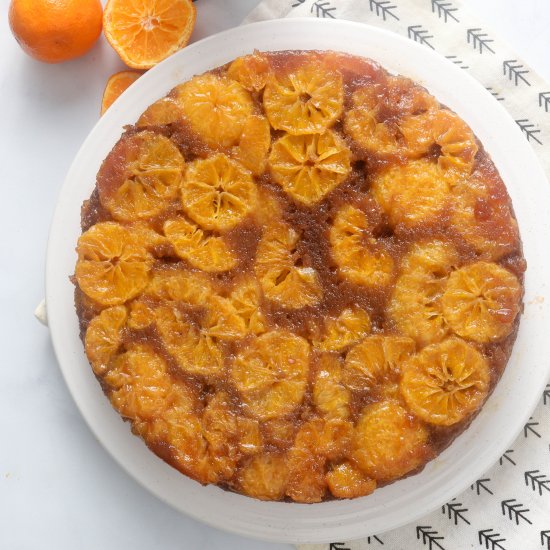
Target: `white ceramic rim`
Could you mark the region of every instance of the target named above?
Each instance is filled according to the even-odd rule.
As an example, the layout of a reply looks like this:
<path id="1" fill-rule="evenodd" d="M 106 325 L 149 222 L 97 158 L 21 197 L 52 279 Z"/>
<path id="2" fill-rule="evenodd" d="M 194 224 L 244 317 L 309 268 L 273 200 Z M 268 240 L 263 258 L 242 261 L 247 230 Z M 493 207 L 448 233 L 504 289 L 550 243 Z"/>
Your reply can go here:
<path id="1" fill-rule="evenodd" d="M 46 265 L 46 295 L 51 336 L 61 370 L 78 407 L 97 438 L 125 470 L 158 497 L 185 514 L 218 528 L 249 537 L 279 542 L 308 543 L 355 539 L 409 524 L 454 497 L 490 468 L 510 445 L 524 425 L 535 406 L 550 371 L 545 343 L 550 333 L 550 320 L 546 278 L 550 273 L 550 257 L 547 252 L 550 233 L 550 187 L 532 149 L 505 110 L 477 81 L 435 52 L 392 33 L 362 24 L 338 20 L 291 19 L 260 22 L 232 29 L 190 45 L 145 74 L 120 97 L 95 126 L 77 154 L 61 191 L 50 231 Z M 204 487 L 180 474 L 151 453 L 112 409 L 92 374 L 78 336 L 78 324 L 73 303 L 73 285 L 68 281 L 76 260 L 74 248 L 80 229 L 80 205 L 92 192 L 98 167 L 119 137 L 124 124 L 132 123 L 149 104 L 163 95 L 176 84 L 252 50 L 318 49 L 342 51 L 374 59 L 390 70 L 410 77 L 426 86 L 441 102 L 449 106 L 468 122 L 494 160 L 512 197 L 529 265 L 525 288 L 525 309 L 514 351 L 500 383 L 472 425 L 442 454 L 417 475 L 377 490 L 373 495 L 349 501 L 333 501 L 310 505 L 274 502 L 262 502 L 210 486 Z"/>

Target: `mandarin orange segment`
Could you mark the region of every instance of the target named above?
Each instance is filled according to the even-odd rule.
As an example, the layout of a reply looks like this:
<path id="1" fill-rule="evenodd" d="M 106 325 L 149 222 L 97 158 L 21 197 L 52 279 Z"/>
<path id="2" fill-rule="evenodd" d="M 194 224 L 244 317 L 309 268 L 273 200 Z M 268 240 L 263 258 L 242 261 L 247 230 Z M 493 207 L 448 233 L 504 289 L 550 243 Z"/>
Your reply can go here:
<path id="1" fill-rule="evenodd" d="M 165 235 L 172 244 L 178 256 L 186 260 L 195 267 L 207 272 L 221 272 L 229 270 L 236 266 L 237 260 L 227 244 L 221 236 L 208 235 L 199 227 L 183 218 L 166 220 L 163 227 Z"/>
<path id="2" fill-rule="evenodd" d="M 287 481 L 288 473 L 286 460 L 284 455 L 270 454 L 265 454 L 254 457 L 241 471 L 239 477 L 239 484 L 246 494 L 261 500 L 279 500 L 283 498 Z"/>
<path id="3" fill-rule="evenodd" d="M 255 271 L 266 298 L 290 309 L 298 309 L 302 307 L 318 303 L 323 295 L 317 272 L 312 267 L 296 265 L 304 260 L 296 249 L 299 238 L 299 234 L 288 225 L 282 222 L 278 222 L 266 227 L 257 249 Z"/>
<path id="4" fill-rule="evenodd" d="M 328 130 L 323 134 L 295 135 L 286 134 L 274 143 L 269 159 L 270 168 L 274 178 L 291 197 L 301 203 L 310 206 L 320 201 L 333 189 L 346 179 L 351 169 L 350 162 L 350 152 L 343 140 L 334 132 Z"/>
<path id="5" fill-rule="evenodd" d="M 151 282 L 143 293 L 159 301 L 169 301 L 182 302 L 193 305 L 203 305 L 213 291 L 210 279 L 204 274 L 179 268 L 173 269 L 168 268 L 153 271 Z"/>
<path id="6" fill-rule="evenodd" d="M 448 333 L 449 328 L 441 310 L 441 297 L 444 291 L 447 279 L 458 262 L 458 253 L 451 243 L 439 240 L 417 242 L 410 249 L 403 259 L 401 265 L 401 274 L 397 280 L 387 310 L 389 317 L 401 333 L 412 338 L 421 346 L 442 340 Z"/>
<path id="7" fill-rule="evenodd" d="M 256 206 L 257 198 L 256 186 L 249 171 L 245 169 L 242 165 L 223 154 L 217 154 L 206 159 L 194 161 L 188 165 L 181 191 L 182 204 L 185 211 L 190 217 L 204 229 L 222 231 L 230 229 L 242 221 L 244 217 L 251 213 Z"/>
<path id="8" fill-rule="evenodd" d="M 183 174 L 184 159 L 177 147 L 165 136 L 149 131 L 144 131 L 121 139 L 109 154 L 98 175 L 98 189 L 101 202 L 116 220 L 130 222 L 155 216 L 162 212 L 171 200 L 176 198 Z M 111 157 L 115 163 L 108 163 Z"/>
<path id="9" fill-rule="evenodd" d="M 266 420 L 283 416 L 292 412 L 302 400 L 305 391 L 309 366 L 309 345 L 305 339 L 283 330 L 276 330 L 261 335 L 251 341 L 236 357 L 231 368 L 231 376 L 247 410 L 262 420 Z"/>
<path id="10" fill-rule="evenodd" d="M 428 443 L 428 431 L 420 421 L 405 410 L 397 401 L 387 400 L 365 407 L 356 425 L 352 458 L 359 468 L 370 477 L 376 480 L 387 481 L 399 478 L 421 466 L 430 458 L 432 453 Z"/>
<path id="11" fill-rule="evenodd" d="M 350 350 L 346 357 L 342 379 L 345 386 L 354 391 L 370 391 L 377 390 L 384 395 L 388 396 L 397 394 L 399 390 L 395 386 L 399 381 L 403 363 L 415 350 L 415 345 L 413 339 L 397 336 L 384 336 L 374 335 L 367 338 Z"/>
<path id="12" fill-rule="evenodd" d="M 137 296 L 147 285 L 152 262 L 152 258 L 127 229 L 118 223 L 110 222 L 103 222 L 95 225 L 79 237 L 77 247 L 78 259 L 75 270 L 75 276 L 81 290 L 91 299 L 104 306 L 119 305 Z"/>
<path id="13" fill-rule="evenodd" d="M 479 408 L 487 396 L 490 380 L 489 367 L 487 361 L 479 351 L 459 338 L 450 338 L 440 343 L 430 345 L 408 361 L 404 366 L 401 384 L 401 392 L 412 412 L 420 418 L 432 424 L 447 426 L 457 423 Z"/>
<path id="14" fill-rule="evenodd" d="M 346 279 L 355 284 L 369 287 L 386 286 L 392 281 L 394 264 L 391 256 L 379 246 L 372 234 L 366 215 L 359 209 L 350 205 L 346 205 L 337 212 L 334 222 L 330 230 L 329 237 L 332 255 L 338 265 L 340 274 Z"/>
<path id="15" fill-rule="evenodd" d="M 140 77 L 142 73 L 135 71 L 122 71 L 112 75 L 108 80 L 103 94 L 100 113 L 102 116 L 105 112 L 124 91 Z"/>
<path id="16" fill-rule="evenodd" d="M 284 130 L 290 134 L 296 135 L 318 133 L 322 133 L 336 121 L 343 109 L 343 84 L 341 75 L 336 71 L 330 71 L 320 63 L 314 62 L 307 62 L 294 69 L 276 72 L 268 78 L 263 95 L 263 105 L 270 123 L 275 130 Z"/>
<path id="17" fill-rule="evenodd" d="M 254 175 L 259 175 L 264 172 L 268 153 L 271 146 L 271 136 L 269 123 L 264 116 L 256 115 L 251 115 L 246 119 L 238 146 L 233 148 L 232 156 L 237 160 Z"/>
<path id="18" fill-rule="evenodd" d="M 443 314 L 453 331 L 463 337 L 481 343 L 485 343 L 498 341 L 511 333 L 514 327 L 514 322 L 519 312 L 521 293 L 521 287 L 517 278 L 509 271 L 495 263 L 479 262 L 464 267 L 451 274 L 441 300 Z"/>
<path id="19" fill-rule="evenodd" d="M 336 418 L 347 419 L 350 414 L 350 405 L 351 395 L 349 391 L 342 382 L 342 367 L 340 358 L 331 354 L 324 354 L 320 356 L 318 370 L 315 377 L 312 396 L 316 408 L 323 414 L 325 418 Z"/>
<path id="20" fill-rule="evenodd" d="M 161 414 L 166 408 L 172 384 L 167 372 L 166 365 L 163 359 L 148 346 L 144 344 L 134 344 L 129 350 L 115 358 L 110 369 L 103 378 L 110 388 L 110 398 L 113 405 L 124 417 L 131 419 L 153 419 Z"/>
<path id="21" fill-rule="evenodd" d="M 215 379 L 223 370 L 223 354 L 216 340 L 209 335 L 204 329 L 200 329 L 194 326 L 178 308 L 166 306 L 162 306 L 155 310 L 155 320 L 162 340 L 168 351 L 176 360 L 181 370 L 192 374 L 204 376 L 208 379 Z"/>
<path id="22" fill-rule="evenodd" d="M 341 351 L 347 347 L 357 343 L 370 333 L 371 329 L 371 323 L 369 314 L 364 310 L 356 306 L 344 309 L 337 318 L 330 318 L 325 322 L 324 333 L 319 339 L 314 339 L 313 343 L 316 348 L 322 351 Z"/>
<path id="23" fill-rule="evenodd" d="M 125 325 L 127 318 L 127 311 L 125 306 L 117 306 L 104 310 L 97 316 L 92 319 L 86 331 L 85 340 L 85 346 L 86 354 L 91 364 L 94 371 L 97 375 L 101 375 L 105 373 L 111 359 L 117 351 L 122 341 L 122 331 Z"/>
<path id="24" fill-rule="evenodd" d="M 206 74 L 196 77 L 175 88 L 174 95 L 175 100 L 191 127 L 205 143 L 214 148 L 223 147 L 230 147 L 237 144 L 241 137 L 246 119 L 254 113 L 254 104 L 250 95 L 239 83 L 229 78 L 212 74 Z"/>
<path id="25" fill-rule="evenodd" d="M 344 462 L 332 468 L 326 475 L 326 478 L 329 489 L 333 496 L 338 498 L 347 499 L 355 498 L 370 494 L 375 490 L 377 485 L 375 480 L 366 476 L 355 466 L 349 462 Z"/>
<path id="26" fill-rule="evenodd" d="M 228 68 L 227 75 L 241 84 L 246 90 L 258 92 L 265 87 L 270 71 L 269 61 L 264 54 L 256 51 L 253 54 L 240 57 L 234 60 Z"/>
<path id="27" fill-rule="evenodd" d="M 466 123 L 453 112 L 446 109 L 440 109 L 416 116 L 406 117 L 400 124 L 400 129 L 406 143 L 406 151 L 409 156 L 418 157 L 425 155 L 435 146 L 440 147 L 440 153 L 438 157 L 438 165 L 444 170 L 449 170 L 461 173 L 470 173 L 472 169 L 478 149 L 475 137 Z"/>
<path id="28" fill-rule="evenodd" d="M 453 198 L 450 192 L 450 183 L 445 173 L 437 164 L 422 159 L 402 165 L 393 166 L 377 175 L 372 182 L 371 191 L 374 197 L 387 215 L 391 225 L 403 224 L 407 226 L 415 226 L 422 223 L 432 221 L 447 210 L 452 203 Z"/>
<path id="29" fill-rule="evenodd" d="M 517 249 L 519 241 L 518 225 L 512 214 L 508 198 L 502 194 L 494 183 L 474 176 L 453 189 L 453 208 L 451 220 L 454 227 L 461 235 L 475 250 L 482 260 L 496 261 Z"/>
<path id="30" fill-rule="evenodd" d="M 196 10 L 191 0 L 141 0 L 137 2 L 130 0 L 109 0 L 106 5 L 103 17 L 103 27 L 106 38 L 121 58 L 128 66 L 138 69 L 149 69 L 187 44 L 195 24 Z"/>
<path id="31" fill-rule="evenodd" d="M 151 104 L 141 115 L 137 122 L 137 127 L 142 127 L 164 125 L 170 124 L 181 120 L 183 115 L 181 110 L 172 97 L 164 97 Z"/>

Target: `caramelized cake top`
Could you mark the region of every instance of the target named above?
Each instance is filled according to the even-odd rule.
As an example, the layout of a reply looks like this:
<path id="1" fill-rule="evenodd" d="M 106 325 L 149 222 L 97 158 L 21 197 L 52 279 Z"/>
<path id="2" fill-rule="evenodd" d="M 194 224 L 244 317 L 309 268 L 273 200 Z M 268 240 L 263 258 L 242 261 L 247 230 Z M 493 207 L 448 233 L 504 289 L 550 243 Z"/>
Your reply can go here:
<path id="1" fill-rule="evenodd" d="M 333 52 L 291 52 L 252 53 L 179 85 L 145 111 L 134 126 L 128 127 L 99 170 L 96 188 L 84 205 L 75 276 L 77 309 L 88 360 L 112 404 L 154 452 L 189 477 L 261 499 L 307 502 L 364 496 L 379 486 L 418 471 L 468 426 L 501 375 L 511 351 L 519 319 L 525 263 L 510 200 L 496 168 L 466 123 L 410 79 L 391 75 L 373 61 Z"/>

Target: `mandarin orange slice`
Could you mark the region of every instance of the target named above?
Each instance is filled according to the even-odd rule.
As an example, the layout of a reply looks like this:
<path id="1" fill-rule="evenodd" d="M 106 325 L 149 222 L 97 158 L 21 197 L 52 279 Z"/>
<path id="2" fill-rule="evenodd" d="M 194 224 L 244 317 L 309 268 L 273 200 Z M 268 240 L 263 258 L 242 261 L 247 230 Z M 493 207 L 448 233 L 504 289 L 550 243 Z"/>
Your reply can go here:
<path id="1" fill-rule="evenodd" d="M 361 496 L 365 496 L 372 493 L 376 488 L 376 481 L 366 476 L 355 466 L 351 463 L 346 461 L 334 467 L 326 474 L 326 478 L 329 489 L 333 496 L 344 499 L 356 498 Z"/>
<path id="2" fill-rule="evenodd" d="M 105 373 L 108 367 L 110 361 L 117 351 L 122 341 L 122 331 L 125 325 L 127 317 L 127 309 L 123 306 L 117 306 L 104 310 L 98 315 L 92 319 L 86 331 L 85 340 L 85 346 L 86 354 L 91 364 L 94 371 L 97 375 L 101 375 Z"/>
<path id="3" fill-rule="evenodd" d="M 438 240 L 433 241 L 421 241 L 414 244 L 402 260 L 401 267 L 401 274 L 397 280 L 387 309 L 389 317 L 401 333 L 412 338 L 421 346 L 442 340 L 449 333 L 449 328 L 441 310 L 441 297 L 444 291 L 447 279 L 459 260 L 457 251 L 451 243 Z"/>
<path id="4" fill-rule="evenodd" d="M 101 202 L 116 220 L 130 222 L 155 216 L 162 212 L 171 200 L 176 198 L 183 177 L 184 159 L 177 147 L 165 136 L 149 131 L 144 131 L 127 137 L 123 137 L 115 146 L 104 163 L 98 175 L 98 189 Z M 113 158 L 115 162 L 106 162 Z"/>
<path id="5" fill-rule="evenodd" d="M 512 273 L 495 263 L 478 262 L 461 268 L 450 275 L 441 301 L 443 314 L 453 331 L 465 338 L 481 343 L 494 342 L 500 340 L 511 333 L 514 327 L 514 322 L 519 312 L 521 293 L 521 286 L 518 280 Z"/>
<path id="6" fill-rule="evenodd" d="M 250 95 L 239 83 L 229 78 L 212 74 L 205 74 L 196 77 L 175 88 L 175 100 L 194 131 L 210 146 L 215 148 L 222 147 L 226 148 L 238 144 L 241 137 L 246 119 L 254 112 L 254 104 Z"/>
<path id="7" fill-rule="evenodd" d="M 238 146 L 233 148 L 232 156 L 255 175 L 258 175 L 264 172 L 268 153 L 271 145 L 271 136 L 269 123 L 264 116 L 256 115 L 251 115 L 246 119 L 239 142 Z"/>
<path id="8" fill-rule="evenodd" d="M 384 336 L 374 335 L 366 338 L 359 344 L 352 348 L 346 356 L 342 379 L 345 386 L 354 391 L 369 391 L 378 390 L 386 396 L 393 396 L 398 393 L 397 383 L 400 377 L 403 363 L 415 350 L 415 345 L 413 339 L 397 336 Z"/>
<path id="9" fill-rule="evenodd" d="M 274 178 L 292 198 L 306 205 L 310 206 L 320 201 L 332 190 L 345 180 L 351 170 L 350 161 L 350 152 L 342 138 L 328 129 L 324 134 L 294 135 L 287 134 L 276 141 L 273 145 L 269 160 L 270 168 Z"/>
<path id="10" fill-rule="evenodd" d="M 302 400 L 306 387 L 309 364 L 309 345 L 305 339 L 283 330 L 276 330 L 261 335 L 251 341 L 236 357 L 231 368 L 231 376 L 247 410 L 260 419 L 265 420 L 283 416 L 292 412 Z"/>
<path id="11" fill-rule="evenodd" d="M 253 54 L 240 57 L 234 60 L 228 68 L 227 75 L 241 84 L 246 90 L 259 92 L 265 87 L 270 70 L 269 62 L 265 55 L 256 51 Z"/>
<path id="12" fill-rule="evenodd" d="M 256 186 L 249 171 L 245 169 L 242 165 L 223 154 L 217 154 L 206 159 L 196 160 L 188 165 L 181 191 L 181 195 L 183 207 L 189 217 L 204 229 L 222 231 L 230 229 L 242 221 L 244 217 L 251 213 L 256 205 L 257 197 Z"/>
<path id="13" fill-rule="evenodd" d="M 271 126 L 277 130 L 284 130 L 290 134 L 296 135 L 318 133 L 322 133 L 336 121 L 343 109 L 343 84 L 341 75 L 336 71 L 330 71 L 323 65 L 314 61 L 305 63 L 293 70 L 276 72 L 268 78 L 263 95 L 263 105 Z"/>
<path id="14" fill-rule="evenodd" d="M 299 234 L 287 224 L 279 222 L 266 227 L 257 249 L 255 271 L 266 298 L 290 309 L 298 309 L 305 306 L 312 305 L 319 302 L 322 296 L 322 290 L 317 273 L 312 267 L 296 265 L 304 260 L 296 249 L 299 238 Z"/>
<path id="15" fill-rule="evenodd" d="M 229 270 L 236 266 L 237 260 L 227 244 L 222 237 L 213 235 L 206 235 L 204 231 L 192 223 L 183 218 L 166 220 L 163 227 L 165 235 L 172 244 L 178 256 L 186 260 L 195 267 L 207 272 L 220 272 Z"/>
<path id="16" fill-rule="evenodd" d="M 440 343 L 430 345 L 408 360 L 404 366 L 401 384 L 401 392 L 411 410 L 420 418 L 432 424 L 447 426 L 457 423 L 479 408 L 487 396 L 490 380 L 489 367 L 487 361 L 479 351 L 459 338 L 450 338 Z"/>
<path id="17" fill-rule="evenodd" d="M 413 226 L 434 220 L 449 208 L 453 200 L 448 179 L 445 173 L 439 166 L 424 159 L 420 159 L 403 165 L 395 165 L 376 175 L 371 185 L 371 192 L 388 217 L 390 224 L 394 226 L 401 223 L 407 226 Z"/>
<path id="18" fill-rule="evenodd" d="M 130 231 L 118 223 L 110 222 L 102 222 L 93 226 L 79 238 L 77 246 L 78 259 L 75 270 L 75 275 L 80 288 L 91 299 L 104 306 L 119 305 L 137 296 L 147 285 L 152 262 L 152 258 L 137 241 Z"/>
<path id="19" fill-rule="evenodd" d="M 261 500 L 279 500 L 283 498 L 287 481 L 288 473 L 287 464 L 284 455 L 272 454 L 267 453 L 254 457 L 241 471 L 239 477 L 239 484 L 246 494 Z"/>
<path id="20" fill-rule="evenodd" d="M 422 423 L 403 408 L 397 401 L 387 400 L 370 405 L 364 408 L 355 428 L 354 447 L 352 455 L 354 461 L 361 470 L 370 477 L 376 480 L 387 481 L 401 477 L 422 465 L 429 459 L 432 454 L 428 442 L 428 432 Z"/>
<path id="21" fill-rule="evenodd" d="M 108 80 L 103 94 L 100 113 L 102 116 L 105 112 L 124 91 L 140 77 L 142 73 L 135 71 L 122 71 L 112 75 Z"/>
<path id="22" fill-rule="evenodd" d="M 327 419 L 336 418 L 346 419 L 350 416 L 350 411 L 349 407 L 351 396 L 350 392 L 342 382 L 342 367 L 340 358 L 331 354 L 322 354 L 319 359 L 319 363 L 318 370 L 315 377 L 312 396 L 315 406 Z"/>
<path id="23" fill-rule="evenodd" d="M 314 347 L 322 351 L 341 351 L 347 347 L 357 343 L 370 333 L 371 329 L 371 323 L 369 315 L 366 311 L 356 306 L 344 309 L 337 318 L 330 318 L 325 322 L 324 333 L 321 338 L 313 340 Z"/>
<path id="24" fill-rule="evenodd" d="M 128 66 L 138 69 L 149 69 L 187 44 L 195 24 L 196 10 L 191 0 L 141 0 L 137 3 L 130 0 L 109 0 L 106 5 L 103 16 L 103 27 L 106 38 L 121 58 Z"/>
<path id="25" fill-rule="evenodd" d="M 359 209 L 349 204 L 339 209 L 329 234 L 332 255 L 338 265 L 340 274 L 346 279 L 355 284 L 371 287 L 385 286 L 392 281 L 394 264 L 392 258 L 387 252 L 380 248 L 372 234 L 366 215 Z"/>
<path id="26" fill-rule="evenodd" d="M 181 110 L 172 97 L 164 97 L 151 104 L 142 114 L 138 120 L 137 125 L 139 127 L 153 126 L 170 124 L 181 120 L 183 115 Z"/>

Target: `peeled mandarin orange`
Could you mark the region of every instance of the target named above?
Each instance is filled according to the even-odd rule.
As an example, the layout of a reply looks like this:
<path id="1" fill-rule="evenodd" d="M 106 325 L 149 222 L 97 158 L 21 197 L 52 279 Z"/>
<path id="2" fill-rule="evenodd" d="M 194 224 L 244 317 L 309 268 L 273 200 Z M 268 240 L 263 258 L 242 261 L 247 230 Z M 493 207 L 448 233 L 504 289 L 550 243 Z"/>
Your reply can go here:
<path id="1" fill-rule="evenodd" d="M 101 108 L 101 114 L 104 114 L 105 112 L 120 95 L 134 82 L 141 76 L 141 73 L 136 71 L 122 71 L 112 75 L 108 80 L 103 94 Z"/>
<path id="2" fill-rule="evenodd" d="M 149 69 L 187 44 L 195 24 L 196 10 L 191 0 L 141 0 L 137 2 L 130 0 L 109 0 L 106 5 L 103 20 L 104 32 L 107 39 L 123 61 L 130 67 L 138 69 Z"/>
<path id="3" fill-rule="evenodd" d="M 16 39 L 26 53 L 37 60 L 49 63 L 56 63 L 66 61 L 80 56 L 87 52 L 96 41 L 100 34 L 102 25 L 102 8 L 100 0 L 12 0 L 9 10 L 9 24 Z"/>

